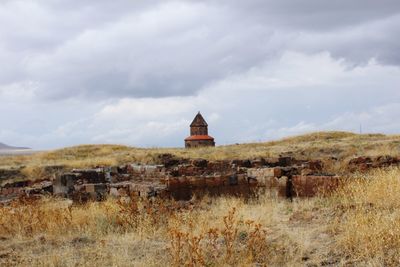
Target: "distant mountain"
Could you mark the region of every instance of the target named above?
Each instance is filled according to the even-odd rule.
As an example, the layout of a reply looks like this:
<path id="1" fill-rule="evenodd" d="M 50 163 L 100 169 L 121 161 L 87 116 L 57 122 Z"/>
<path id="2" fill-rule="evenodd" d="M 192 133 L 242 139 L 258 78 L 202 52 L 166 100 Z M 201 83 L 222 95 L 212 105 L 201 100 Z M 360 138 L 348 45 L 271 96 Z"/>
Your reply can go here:
<path id="1" fill-rule="evenodd" d="M 26 150 L 31 148 L 23 147 L 16 147 L 7 145 L 3 143 L 0 143 L 0 150 Z"/>

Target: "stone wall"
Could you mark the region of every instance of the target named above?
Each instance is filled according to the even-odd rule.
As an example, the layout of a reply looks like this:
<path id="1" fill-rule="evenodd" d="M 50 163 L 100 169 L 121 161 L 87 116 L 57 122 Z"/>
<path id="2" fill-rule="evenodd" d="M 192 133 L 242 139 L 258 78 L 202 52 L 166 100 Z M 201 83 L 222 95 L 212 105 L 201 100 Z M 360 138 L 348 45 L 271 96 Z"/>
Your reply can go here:
<path id="1" fill-rule="evenodd" d="M 360 171 L 363 172 L 370 170 L 370 169 L 387 167 L 392 166 L 399 166 L 400 164 L 400 158 L 391 156 L 376 156 L 374 157 L 357 157 L 350 160 L 347 167 L 350 172 Z"/>
<path id="2" fill-rule="evenodd" d="M 102 167 L 91 169 L 76 169 L 57 175 L 53 181 L 46 180 L 34 183 L 24 182 L 9 184 L 0 188 L 0 200 L 25 195 L 42 194 L 51 193 L 57 196 L 65 197 L 80 201 L 104 199 L 108 196 L 119 197 L 150 197 L 173 198 L 177 200 L 188 200 L 194 196 L 211 195 L 231 195 L 252 196 L 261 191 L 269 191 L 273 196 L 290 198 L 297 197 L 310 197 L 335 190 L 340 182 L 340 178 L 332 175 L 326 175 L 323 171 L 323 164 L 319 161 L 312 161 L 298 160 L 290 157 L 270 158 L 259 158 L 248 160 L 228 160 L 210 161 L 203 159 L 182 159 L 176 158 L 171 155 L 160 155 L 158 160 L 161 164 L 153 165 L 129 164 L 121 166 Z M 396 160 L 386 158 L 385 160 L 375 161 L 381 164 L 396 163 Z M 357 166 L 367 163 L 358 159 L 351 162 Z M 372 162 L 370 166 L 375 166 Z"/>
<path id="3" fill-rule="evenodd" d="M 329 194 L 336 190 L 340 184 L 341 180 L 339 176 L 316 176 L 312 175 L 306 176 L 300 175 L 296 175 L 292 177 L 292 182 L 293 196 L 298 197 L 312 197 L 318 194 L 320 195 Z"/>
<path id="4" fill-rule="evenodd" d="M 0 187 L 0 202 L 9 200 L 14 198 L 35 195 L 39 194 L 41 195 L 48 194 L 52 194 L 53 186 L 53 182 L 46 180 L 42 181 L 22 181 L 11 183 L 9 183 L 2 187 Z"/>

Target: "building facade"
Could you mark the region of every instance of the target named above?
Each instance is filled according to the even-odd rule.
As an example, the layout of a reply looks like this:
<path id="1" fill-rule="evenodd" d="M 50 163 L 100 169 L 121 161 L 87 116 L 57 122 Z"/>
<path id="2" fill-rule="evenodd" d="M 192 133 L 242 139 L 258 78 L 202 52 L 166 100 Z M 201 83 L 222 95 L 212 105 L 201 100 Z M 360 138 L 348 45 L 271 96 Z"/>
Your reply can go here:
<path id="1" fill-rule="evenodd" d="M 195 117 L 191 124 L 190 125 L 190 136 L 185 139 L 185 147 L 187 148 L 206 147 L 211 146 L 215 146 L 214 138 L 208 135 L 208 125 L 204 118 L 203 117 L 200 112 L 195 116 Z"/>

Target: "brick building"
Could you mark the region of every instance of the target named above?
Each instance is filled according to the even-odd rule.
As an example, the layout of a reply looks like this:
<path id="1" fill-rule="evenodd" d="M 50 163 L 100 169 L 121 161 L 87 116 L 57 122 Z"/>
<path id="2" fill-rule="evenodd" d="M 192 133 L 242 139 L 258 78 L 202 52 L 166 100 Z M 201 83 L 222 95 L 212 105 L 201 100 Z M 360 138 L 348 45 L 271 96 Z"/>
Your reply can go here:
<path id="1" fill-rule="evenodd" d="M 214 138 L 208 135 L 208 125 L 202 115 L 198 112 L 193 121 L 190 125 L 190 136 L 185 139 L 185 147 L 188 148 L 202 147 L 209 146 L 215 146 Z"/>

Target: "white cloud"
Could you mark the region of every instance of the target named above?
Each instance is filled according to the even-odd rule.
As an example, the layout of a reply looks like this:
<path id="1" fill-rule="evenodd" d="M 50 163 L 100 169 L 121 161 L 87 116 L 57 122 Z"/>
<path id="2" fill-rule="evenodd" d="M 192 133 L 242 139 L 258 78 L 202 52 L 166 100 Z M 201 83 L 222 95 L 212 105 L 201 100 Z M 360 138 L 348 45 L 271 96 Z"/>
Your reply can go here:
<path id="1" fill-rule="evenodd" d="M 29 81 L 27 82 L 18 82 L 5 85 L 1 86 L 0 84 L 0 99 L 4 102 L 19 100 L 19 101 L 23 100 L 25 101 L 34 99 L 38 86 L 39 85 L 35 82 Z"/>
<path id="2" fill-rule="evenodd" d="M 188 134 L 188 126 L 193 116 L 200 110 L 204 114 L 210 125 L 210 134 L 215 136 L 218 144 L 267 140 L 318 130 L 339 130 L 358 131 L 360 123 L 366 131 L 392 132 L 400 127 L 396 119 L 400 111 L 400 98 L 395 85 L 400 84 L 400 68 L 380 65 L 374 60 L 363 66 L 351 68 L 342 60 L 336 60 L 325 53 L 311 55 L 288 52 L 276 61 L 276 68 L 272 68 L 272 64 L 241 74 L 234 75 L 207 87 L 196 96 L 160 98 L 126 98 L 116 101 L 104 103 L 95 114 L 75 123 L 70 123 L 59 128 L 54 134 L 62 138 L 77 138 L 97 143 L 123 143 L 141 146 L 180 146 L 184 137 Z M 380 95 L 389 95 L 384 104 L 374 98 Z M 279 85 L 268 82 L 269 78 L 280 81 Z M 375 90 L 378 84 L 382 91 Z M 389 100 L 398 102 L 387 104 Z M 370 99 L 368 103 L 363 100 Z M 245 86 L 251 84 L 250 88 Z"/>
<path id="3" fill-rule="evenodd" d="M 143 98 L 139 99 L 129 98 L 125 98 L 120 100 L 115 103 L 106 105 L 102 110 L 95 115 L 97 120 L 105 120 L 109 119 L 113 120 L 118 117 L 118 118 L 132 120 L 142 120 L 147 121 L 155 118 L 166 117 L 166 118 L 177 115 L 181 115 L 194 109 L 194 97 L 171 97 L 167 98 Z"/>

